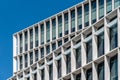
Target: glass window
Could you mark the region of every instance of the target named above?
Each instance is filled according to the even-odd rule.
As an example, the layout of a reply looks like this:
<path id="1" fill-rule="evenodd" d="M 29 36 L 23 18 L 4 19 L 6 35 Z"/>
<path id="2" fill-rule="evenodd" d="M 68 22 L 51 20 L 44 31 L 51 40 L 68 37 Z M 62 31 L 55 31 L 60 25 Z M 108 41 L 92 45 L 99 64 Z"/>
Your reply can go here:
<path id="1" fill-rule="evenodd" d="M 56 39 L 56 19 L 53 19 L 52 22 L 52 38 L 53 40 Z"/>
<path id="2" fill-rule="evenodd" d="M 85 28 L 87 26 L 89 26 L 89 4 L 85 4 L 84 7 L 84 24 Z"/>
<path id="3" fill-rule="evenodd" d="M 104 62 L 103 62 L 99 64 L 98 65 L 98 69 L 97 67 L 98 75 L 98 80 L 104 80 Z"/>
<path id="4" fill-rule="evenodd" d="M 65 38 L 64 41 L 65 44 L 68 40 L 68 38 Z"/>
<path id="5" fill-rule="evenodd" d="M 33 52 L 30 52 L 30 65 L 33 64 Z"/>
<path id="6" fill-rule="evenodd" d="M 86 80 L 92 80 L 92 68 L 91 68 L 87 70 L 86 73 Z"/>
<path id="7" fill-rule="evenodd" d="M 20 63 L 20 69 L 22 69 L 23 65 L 23 63 L 22 56 L 19 57 Z"/>
<path id="8" fill-rule="evenodd" d="M 52 50 L 55 50 L 56 48 L 56 43 L 53 43 L 52 46 Z"/>
<path id="9" fill-rule="evenodd" d="M 41 80 L 45 80 L 45 70 L 43 68 L 41 71 Z"/>
<path id="10" fill-rule="evenodd" d="M 25 51 L 29 50 L 28 49 L 28 34 L 26 30 L 25 35 Z"/>
<path id="11" fill-rule="evenodd" d="M 81 80 L 81 73 L 80 73 L 76 75 L 76 79 L 74 80 Z"/>
<path id="12" fill-rule="evenodd" d="M 53 64 L 52 64 L 50 65 L 49 66 L 49 80 L 53 80 Z"/>
<path id="13" fill-rule="evenodd" d="M 114 6 L 115 8 L 119 6 L 120 4 L 120 0 L 114 0 Z"/>
<path id="14" fill-rule="evenodd" d="M 72 10 L 71 13 L 71 32 L 74 32 L 75 30 L 75 10 Z"/>
<path id="15" fill-rule="evenodd" d="M 78 29 L 82 29 L 82 7 L 78 7 L 77 10 L 77 16 L 78 14 L 77 19 L 78 25 Z"/>
<path id="16" fill-rule="evenodd" d="M 46 53 L 49 54 L 50 52 L 50 45 L 47 45 L 46 48 Z"/>
<path id="17" fill-rule="evenodd" d="M 30 29 L 30 49 L 34 48 L 33 47 L 33 29 Z"/>
<path id="18" fill-rule="evenodd" d="M 112 11 L 112 0 L 106 0 L 106 9 L 107 11 L 106 12 L 108 13 Z"/>
<path id="19" fill-rule="evenodd" d="M 98 57 L 104 54 L 104 33 L 101 33 L 101 34 L 97 36 L 97 41 L 98 39 L 97 43 L 98 51 Z"/>
<path id="20" fill-rule="evenodd" d="M 96 22 L 96 0 L 95 0 L 91 2 L 91 14 L 92 24 Z"/>
<path id="21" fill-rule="evenodd" d="M 35 73 L 34 76 L 34 80 L 37 80 L 37 73 Z"/>
<path id="22" fill-rule="evenodd" d="M 118 40 L 117 33 L 118 35 L 117 30 L 117 23 L 116 23 L 113 25 L 112 26 L 110 29 L 110 50 L 111 50 L 117 47 L 118 45 Z"/>
<path id="23" fill-rule="evenodd" d="M 65 13 L 64 16 L 64 21 L 65 19 L 64 23 L 64 27 L 65 33 L 64 32 L 65 35 L 68 34 L 68 13 Z"/>
<path id="24" fill-rule="evenodd" d="M 58 47 L 62 45 L 62 40 L 61 40 L 59 41 L 58 42 Z"/>
<path id="25" fill-rule="evenodd" d="M 86 45 L 86 54 L 87 62 L 93 61 L 92 60 L 92 40 L 91 40 L 87 42 Z"/>
<path id="26" fill-rule="evenodd" d="M 46 22 L 46 41 L 49 42 L 50 40 L 50 22 L 48 22 L 50 21 Z"/>
<path id="27" fill-rule="evenodd" d="M 38 50 L 35 50 L 35 61 L 38 61 Z"/>
<path id="28" fill-rule="evenodd" d="M 38 27 L 35 27 L 35 45 L 37 48 L 38 44 Z"/>
<path id="29" fill-rule="evenodd" d="M 76 68 L 79 68 L 81 65 L 81 47 L 78 47 L 76 50 Z"/>
<path id="30" fill-rule="evenodd" d="M 58 37 L 62 37 L 62 16 L 59 16 L 58 19 Z"/>
<path id="31" fill-rule="evenodd" d="M 99 0 L 99 19 L 103 17 L 104 15 L 104 0 Z"/>
<path id="32" fill-rule="evenodd" d="M 28 65 L 28 57 L 26 53 L 25 55 L 25 67 L 29 66 Z"/>
<path id="33" fill-rule="evenodd" d="M 61 60 L 60 58 L 57 62 L 57 70 L 58 78 L 62 77 L 61 76 L 61 70 L 62 72 L 61 65 Z"/>
<path id="34" fill-rule="evenodd" d="M 71 54 L 70 53 L 66 55 L 66 69 L 67 75 L 70 71 L 71 73 Z"/>
<path id="35" fill-rule="evenodd" d="M 118 60 L 117 55 L 113 57 L 110 59 L 110 80 L 118 80 Z"/>
<path id="36" fill-rule="evenodd" d="M 45 57 L 44 56 L 44 48 L 41 48 L 41 58 Z"/>
<path id="37" fill-rule="evenodd" d="M 42 24 L 41 27 L 41 44 L 44 44 L 44 24 Z"/>
<path id="38" fill-rule="evenodd" d="M 20 34 L 20 53 L 22 53 L 23 48 L 22 50 L 23 44 L 23 40 L 22 42 L 23 38 L 22 34 Z"/>

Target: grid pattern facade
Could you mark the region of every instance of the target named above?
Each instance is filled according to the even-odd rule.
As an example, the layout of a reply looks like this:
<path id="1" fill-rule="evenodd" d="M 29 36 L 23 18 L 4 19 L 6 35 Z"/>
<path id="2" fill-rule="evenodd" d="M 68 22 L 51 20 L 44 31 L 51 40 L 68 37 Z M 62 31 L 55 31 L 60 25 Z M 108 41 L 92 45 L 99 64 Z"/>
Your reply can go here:
<path id="1" fill-rule="evenodd" d="M 49 18 L 35 24 L 21 31 L 14 34 L 13 37 L 13 76 L 8 80 L 119 80 L 120 78 L 120 69 L 117 67 L 120 67 L 120 47 L 119 49 L 120 43 L 120 11 L 119 4 L 120 6 L 120 1 L 118 0 L 86 0 L 53 16 Z"/>

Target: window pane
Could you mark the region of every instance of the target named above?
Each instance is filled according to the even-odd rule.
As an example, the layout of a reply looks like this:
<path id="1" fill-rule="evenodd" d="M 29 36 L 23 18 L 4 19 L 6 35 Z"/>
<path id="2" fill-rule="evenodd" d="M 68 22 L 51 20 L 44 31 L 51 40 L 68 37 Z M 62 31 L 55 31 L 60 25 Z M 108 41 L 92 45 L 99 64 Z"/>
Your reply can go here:
<path id="1" fill-rule="evenodd" d="M 56 39 L 56 19 L 53 19 L 52 22 L 52 38 L 53 40 Z"/>
<path id="2" fill-rule="evenodd" d="M 53 80 L 53 64 L 52 64 L 50 65 L 49 66 L 49 80 Z"/>
<path id="3" fill-rule="evenodd" d="M 89 68 L 86 72 L 86 80 L 92 80 L 92 67 L 90 70 Z"/>
<path id="4" fill-rule="evenodd" d="M 81 65 L 81 47 L 80 47 L 76 49 L 76 68 L 79 68 Z"/>
<path id="5" fill-rule="evenodd" d="M 104 15 L 104 0 L 99 0 L 99 19 L 103 17 Z"/>
<path id="6" fill-rule="evenodd" d="M 33 52 L 30 52 L 30 65 L 33 64 Z"/>
<path id="7" fill-rule="evenodd" d="M 50 22 L 48 22 L 50 21 L 46 22 L 46 41 L 49 42 L 50 40 Z"/>
<path id="8" fill-rule="evenodd" d="M 98 70 L 97 68 L 98 74 L 98 80 L 104 80 L 104 62 L 103 62 L 99 64 L 98 65 Z"/>
<path id="9" fill-rule="evenodd" d="M 75 10 L 72 10 L 71 13 L 71 32 L 74 32 L 75 30 Z"/>
<path id="10" fill-rule="evenodd" d="M 86 43 L 86 54 L 87 62 L 93 61 L 92 60 L 92 40 L 90 40 L 90 41 Z"/>
<path id="11" fill-rule="evenodd" d="M 28 57 L 26 53 L 25 55 L 25 67 L 29 66 L 28 65 Z"/>
<path id="12" fill-rule="evenodd" d="M 23 38 L 22 34 L 20 34 L 20 53 L 22 53 L 23 48 L 22 50 L 23 46 L 23 40 L 22 42 Z"/>
<path id="13" fill-rule="evenodd" d="M 35 45 L 37 48 L 38 44 L 38 27 L 35 27 Z"/>
<path id="14" fill-rule="evenodd" d="M 57 70 L 58 78 L 62 77 L 61 76 L 61 60 L 60 58 L 57 62 L 58 66 L 57 64 Z"/>
<path id="15" fill-rule="evenodd" d="M 91 15 L 92 23 L 95 23 L 96 21 L 96 0 L 95 0 L 91 2 Z"/>
<path id="16" fill-rule="evenodd" d="M 44 48 L 41 48 L 41 58 L 45 57 L 44 56 Z"/>
<path id="17" fill-rule="evenodd" d="M 110 79 L 113 80 L 118 80 L 118 60 L 117 55 L 113 57 L 110 59 Z"/>
<path id="18" fill-rule="evenodd" d="M 30 49 L 34 48 L 33 47 L 33 29 L 30 29 Z"/>
<path id="19" fill-rule="evenodd" d="M 49 54 L 50 52 L 50 45 L 47 45 L 46 48 L 46 53 Z"/>
<path id="20" fill-rule="evenodd" d="M 55 50 L 56 48 L 56 43 L 53 43 L 52 46 L 52 50 Z"/>
<path id="21" fill-rule="evenodd" d="M 107 5 L 106 9 L 107 11 L 105 12 L 110 13 L 108 12 L 112 11 L 112 0 L 107 0 L 106 3 L 106 7 Z"/>
<path id="22" fill-rule="evenodd" d="M 118 45 L 118 40 L 117 33 L 118 35 L 117 30 L 117 23 L 116 23 L 113 25 L 112 26 L 110 29 L 110 50 L 111 50 L 117 47 Z"/>
<path id="23" fill-rule="evenodd" d="M 76 75 L 76 79 L 74 80 L 81 80 L 81 73 L 80 73 Z"/>
<path id="24" fill-rule="evenodd" d="M 85 4 L 84 7 L 84 23 L 85 27 L 88 26 L 89 26 L 89 4 Z"/>
<path id="25" fill-rule="evenodd" d="M 66 69 L 67 71 L 66 70 L 67 74 L 70 72 L 71 72 L 71 54 L 70 53 L 66 55 Z"/>
<path id="26" fill-rule="evenodd" d="M 28 49 L 28 34 L 26 30 L 25 35 L 25 51 L 29 50 Z"/>
<path id="27" fill-rule="evenodd" d="M 80 8 L 77 8 L 77 14 L 78 16 L 77 15 L 78 23 L 78 29 L 82 29 L 82 7 L 78 7 Z"/>
<path id="28" fill-rule="evenodd" d="M 114 0 L 114 6 L 115 8 L 119 6 L 120 4 L 120 0 Z"/>
<path id="29" fill-rule="evenodd" d="M 41 27 L 41 44 L 44 44 L 44 24 L 42 24 Z"/>
<path id="30" fill-rule="evenodd" d="M 45 80 L 45 72 L 43 68 L 41 71 L 41 80 Z"/>
<path id="31" fill-rule="evenodd" d="M 98 40 L 97 44 L 98 48 L 98 57 L 104 54 L 104 33 L 101 33 L 101 34 L 97 36 L 97 40 Z"/>
<path id="32" fill-rule="evenodd" d="M 68 34 L 68 13 L 67 13 L 65 14 L 64 15 L 64 21 L 65 19 L 64 24 L 65 35 Z"/>
<path id="33" fill-rule="evenodd" d="M 58 19 L 58 37 L 62 37 L 62 16 L 59 16 Z"/>

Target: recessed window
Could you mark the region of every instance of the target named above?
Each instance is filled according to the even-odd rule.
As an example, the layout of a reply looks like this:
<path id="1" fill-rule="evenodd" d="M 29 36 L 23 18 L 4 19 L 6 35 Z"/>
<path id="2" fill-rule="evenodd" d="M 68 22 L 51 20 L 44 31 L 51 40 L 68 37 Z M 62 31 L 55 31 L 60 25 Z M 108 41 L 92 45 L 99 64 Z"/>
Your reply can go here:
<path id="1" fill-rule="evenodd" d="M 76 79 L 74 80 L 81 80 L 81 73 L 80 73 L 76 75 Z"/>
<path id="2" fill-rule="evenodd" d="M 46 22 L 46 41 L 49 42 L 50 40 L 50 22 L 48 22 L 50 21 Z"/>
<path id="3" fill-rule="evenodd" d="M 59 16 L 58 19 L 58 37 L 62 37 L 62 16 Z"/>
<path id="4" fill-rule="evenodd" d="M 44 56 L 44 48 L 41 48 L 41 58 L 45 57 Z"/>
<path id="5" fill-rule="evenodd" d="M 97 67 L 98 75 L 98 80 L 104 80 L 104 62 L 103 62 L 99 64 L 98 65 L 98 69 Z"/>
<path id="6" fill-rule="evenodd" d="M 28 49 L 28 34 L 26 30 L 25 35 L 25 51 L 29 50 Z"/>
<path id="7" fill-rule="evenodd" d="M 91 68 L 87 70 L 86 73 L 86 80 L 92 80 L 92 68 Z"/>
<path id="8" fill-rule="evenodd" d="M 96 0 L 95 0 L 91 2 L 91 14 L 92 24 L 96 22 Z"/>
<path id="9" fill-rule="evenodd" d="M 104 0 L 99 0 L 99 19 L 103 17 L 104 15 Z"/>
<path id="10" fill-rule="evenodd" d="M 44 44 L 44 24 L 41 24 L 41 44 Z"/>
<path id="11" fill-rule="evenodd" d="M 84 23 L 85 27 L 89 26 L 89 4 L 85 4 L 84 7 Z"/>
<path id="12" fill-rule="evenodd" d="M 71 53 L 70 53 L 66 55 L 66 73 L 69 74 L 67 73 L 71 72 Z"/>
<path id="13" fill-rule="evenodd" d="M 56 39 L 56 19 L 53 19 L 52 22 L 52 40 Z"/>
<path id="14" fill-rule="evenodd" d="M 25 67 L 29 66 L 28 65 L 28 57 L 26 53 L 25 55 Z"/>
<path id="15" fill-rule="evenodd" d="M 112 11 L 112 0 L 106 0 L 106 9 L 107 11 L 106 12 L 108 13 Z"/>
<path id="16" fill-rule="evenodd" d="M 62 45 L 62 40 L 61 40 L 59 41 L 58 42 L 58 47 Z"/>
<path id="17" fill-rule="evenodd" d="M 34 48 L 33 47 L 33 29 L 30 29 L 30 49 Z"/>
<path id="18" fill-rule="evenodd" d="M 55 50 L 56 48 L 56 43 L 53 43 L 52 46 L 52 50 Z"/>
<path id="19" fill-rule="evenodd" d="M 75 50 L 76 52 L 76 68 L 79 68 L 81 65 L 81 47 L 79 47 Z"/>
<path id="20" fill-rule="evenodd" d="M 38 27 L 35 27 L 35 47 L 39 46 L 38 45 Z"/>
<path id="21" fill-rule="evenodd" d="M 23 48 L 22 50 L 23 46 L 23 40 L 22 42 L 23 38 L 22 34 L 20 34 L 20 53 L 22 53 Z"/>
<path id="22" fill-rule="evenodd" d="M 77 16 L 78 25 L 78 29 L 82 29 L 82 7 L 78 7 L 77 9 L 77 13 L 78 17 Z"/>
<path id="23" fill-rule="evenodd" d="M 46 48 L 46 53 L 49 54 L 50 52 L 50 45 L 47 45 Z"/>
<path id="24" fill-rule="evenodd" d="M 62 72 L 61 68 L 62 69 L 61 63 L 61 59 L 57 60 L 57 74 L 59 79 L 61 76 L 61 70 Z"/>
<path id="25" fill-rule="evenodd" d="M 53 64 L 52 64 L 50 65 L 49 66 L 49 80 L 53 80 Z"/>
<path id="26" fill-rule="evenodd" d="M 20 69 L 24 68 L 23 67 L 23 60 L 22 56 L 19 57 L 20 63 Z"/>
<path id="27" fill-rule="evenodd" d="M 65 34 L 64 32 L 65 35 L 68 34 L 68 13 L 65 13 L 64 16 L 64 20 L 65 24 L 64 22 L 64 26 Z"/>
<path id="28" fill-rule="evenodd" d="M 45 80 L 45 70 L 43 68 L 41 71 L 41 80 Z"/>
<path id="29" fill-rule="evenodd" d="M 71 13 L 71 32 L 74 32 L 75 30 L 75 10 L 72 10 Z"/>
<path id="30" fill-rule="evenodd" d="M 33 64 L 33 52 L 30 52 L 30 65 Z"/>
<path id="31" fill-rule="evenodd" d="M 38 61 L 38 50 L 35 50 L 35 61 Z"/>

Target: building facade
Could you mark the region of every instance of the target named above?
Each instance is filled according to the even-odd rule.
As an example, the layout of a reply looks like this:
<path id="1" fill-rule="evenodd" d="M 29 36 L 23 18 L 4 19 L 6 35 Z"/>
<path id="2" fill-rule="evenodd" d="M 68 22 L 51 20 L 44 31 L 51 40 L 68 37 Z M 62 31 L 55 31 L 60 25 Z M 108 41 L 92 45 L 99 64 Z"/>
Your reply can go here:
<path id="1" fill-rule="evenodd" d="M 44 20 L 37 23 L 33 25 L 14 34 L 13 35 L 13 76 L 7 80 L 120 80 L 120 25 L 120 0 L 86 0 L 69 8 Z"/>

